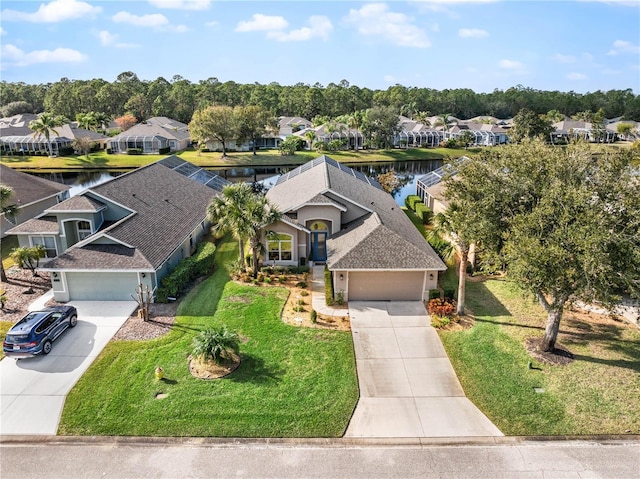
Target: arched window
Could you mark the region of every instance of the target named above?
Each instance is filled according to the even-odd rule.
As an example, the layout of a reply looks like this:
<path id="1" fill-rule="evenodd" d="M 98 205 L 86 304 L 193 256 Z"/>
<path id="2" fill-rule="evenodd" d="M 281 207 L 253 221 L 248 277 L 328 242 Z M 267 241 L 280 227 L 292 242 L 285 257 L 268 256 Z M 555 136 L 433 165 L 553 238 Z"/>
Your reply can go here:
<path id="1" fill-rule="evenodd" d="M 313 231 L 327 231 L 328 227 L 326 223 L 321 221 L 317 221 L 313 223 L 312 222 L 310 229 Z"/>
<path id="2" fill-rule="evenodd" d="M 277 233 L 268 236 L 267 240 L 268 250 L 268 259 L 271 261 L 287 261 L 292 260 L 293 240 L 291 235 L 283 233 Z"/>

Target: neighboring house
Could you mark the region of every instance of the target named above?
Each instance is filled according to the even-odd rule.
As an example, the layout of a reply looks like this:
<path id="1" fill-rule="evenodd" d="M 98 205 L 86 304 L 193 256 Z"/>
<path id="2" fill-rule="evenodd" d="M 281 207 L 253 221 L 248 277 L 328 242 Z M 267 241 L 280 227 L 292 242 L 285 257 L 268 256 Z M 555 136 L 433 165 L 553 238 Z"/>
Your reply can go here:
<path id="1" fill-rule="evenodd" d="M 401 115 L 400 120 L 401 131 L 394 137 L 394 145 L 401 147 L 418 147 L 425 146 L 438 147 L 443 139 L 443 132 L 419 122 L 415 121 Z"/>
<path id="2" fill-rule="evenodd" d="M 452 164 L 446 164 L 439 168 L 426 174 L 416 180 L 416 193 L 422 200 L 425 205 L 435 214 L 443 212 L 448 208 L 448 202 L 444 195 L 445 189 L 445 185 L 442 180 L 446 177 L 453 176 L 454 178 L 458 171 L 457 165 L 469 159 L 465 156 L 456 159 Z"/>
<path id="3" fill-rule="evenodd" d="M 326 264 L 332 274 L 335 294 L 342 293 L 345 300 L 428 300 L 428 291 L 437 287 L 438 272 L 447 268 L 391 196 L 375 181 L 323 155 L 283 175 L 267 193 L 267 197 L 284 215 L 282 220 L 270 226 L 264 242 L 268 245 L 263 264 L 286 265 L 304 264 L 307 260 Z"/>
<path id="4" fill-rule="evenodd" d="M 206 215 L 207 205 L 229 182 L 174 155 L 159 161 L 117 177 L 47 209 L 41 216 L 13 228 L 9 233 L 17 235 L 21 245 L 29 245 L 42 238 L 50 258 L 40 269 L 51 274 L 54 299 L 58 301 L 81 300 L 130 300 L 138 285 L 148 286 L 154 293 L 162 278 L 182 259 L 192 254 L 199 239 L 210 230 Z"/>
<path id="5" fill-rule="evenodd" d="M 107 145 L 111 153 L 126 153 L 131 149 L 135 149 L 139 150 L 144 154 L 161 154 L 176 151 L 180 151 L 186 149 L 191 143 L 188 127 L 186 124 L 164 117 L 153 117 L 141 123 L 137 124 L 125 131 L 109 139 Z"/>
<path id="6" fill-rule="evenodd" d="M 616 138 L 616 133 L 606 128 L 602 128 L 599 132 L 594 130 L 592 123 L 580 120 L 564 120 L 553 124 L 554 130 L 551 135 L 551 143 L 566 142 L 572 139 L 583 139 L 592 142 L 606 142 L 604 143 L 614 142 Z"/>
<path id="7" fill-rule="evenodd" d="M 468 121 L 461 121 L 449 129 L 445 134 L 445 138 L 457 139 L 468 132 L 472 133 L 473 143 L 469 146 L 492 146 L 504 144 L 508 143 L 507 130 L 503 127 L 498 125 L 485 123 L 479 123 Z"/>
<path id="8" fill-rule="evenodd" d="M 69 197 L 69 186 L 15 170 L 7 166 L 0 164 L 0 183 L 12 188 L 13 192 L 10 203 L 17 206 L 15 213 L 10 215 L 0 214 L 0 237 L 4 237 L 8 230 L 22 223 L 39 215 L 46 209 L 53 206 Z"/>
<path id="9" fill-rule="evenodd" d="M 630 121 L 625 120 L 621 121 L 616 119 L 616 121 L 610 121 L 605 127 L 607 131 L 615 135 L 619 139 L 629 141 L 634 141 L 640 137 L 640 122 Z M 619 133 L 618 130 L 618 126 L 622 124 L 629 125 L 630 129 L 627 134 Z"/>
<path id="10" fill-rule="evenodd" d="M 308 144 L 309 141 L 305 135 L 312 130 L 315 134 L 314 144 L 317 142 L 321 142 L 326 144 L 330 141 L 335 140 L 341 140 L 344 144 L 342 149 L 362 149 L 364 145 L 364 139 L 362 133 L 356 129 L 350 128 L 345 124 L 340 123 L 332 125 L 335 129 L 329 129 L 327 124 L 324 124 L 317 127 L 308 127 L 294 132 L 293 135 L 300 137 Z"/>

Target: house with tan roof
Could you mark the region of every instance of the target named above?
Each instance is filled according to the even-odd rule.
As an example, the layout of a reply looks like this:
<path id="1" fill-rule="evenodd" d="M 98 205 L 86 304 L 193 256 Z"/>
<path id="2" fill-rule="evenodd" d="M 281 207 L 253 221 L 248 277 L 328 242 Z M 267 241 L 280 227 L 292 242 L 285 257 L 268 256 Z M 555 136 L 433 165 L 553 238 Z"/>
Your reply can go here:
<path id="1" fill-rule="evenodd" d="M 11 188 L 13 192 L 10 203 L 17 208 L 10 214 L 0 213 L 0 237 L 4 237 L 7 231 L 14 227 L 43 213 L 46 209 L 55 205 L 69 197 L 69 186 L 15 170 L 0 163 L 0 183 Z"/>
<path id="2" fill-rule="evenodd" d="M 107 142 L 107 147 L 111 153 L 126 153 L 131 150 L 138 150 L 143 154 L 165 154 L 171 152 L 180 151 L 186 149 L 191 143 L 190 135 L 188 129 L 188 125 L 166 117 L 153 117 L 133 126 L 127 130 L 111 138 Z"/>
<path id="3" fill-rule="evenodd" d="M 270 226 L 264 241 L 267 246 L 263 265 L 297 265 L 310 261 L 327 265 L 333 277 L 335 293 L 342 292 L 344 300 L 427 300 L 429 290 L 437 288 L 438 272 L 447 268 L 391 196 L 374 180 L 325 156 L 321 156 L 279 177 L 277 184 L 267 192 L 267 198 L 285 215 L 281 221 Z"/>
<path id="4" fill-rule="evenodd" d="M 47 259 L 40 269 L 50 273 L 54 297 L 58 301 L 81 300 L 130 300 L 138 285 L 148 286 L 153 293 L 160 284 L 160 280 L 174 268 L 180 260 L 192 254 L 200 238 L 209 231 L 210 224 L 206 217 L 206 209 L 211 201 L 229 182 L 176 156 L 171 156 L 117 177 L 47 209 L 38 217 L 17 226 L 7 233 L 17 235 L 21 246 L 33 245 L 35 238 L 47 238 Z"/>

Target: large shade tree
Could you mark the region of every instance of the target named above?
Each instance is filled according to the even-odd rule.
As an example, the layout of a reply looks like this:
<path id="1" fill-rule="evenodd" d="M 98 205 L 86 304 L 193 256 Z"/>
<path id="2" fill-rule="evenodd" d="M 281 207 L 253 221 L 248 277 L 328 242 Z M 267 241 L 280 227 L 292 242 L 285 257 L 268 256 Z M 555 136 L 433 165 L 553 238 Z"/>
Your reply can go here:
<path id="1" fill-rule="evenodd" d="M 558 148 L 536 140 L 484 152 L 461 165 L 458 181 L 447 181 L 447 197 L 464 205 L 467 222 L 473 225 L 473 236 L 482 245 L 484 263 L 505 264 L 507 277 L 535 296 L 547 313 L 545 333 L 540 345 L 542 351 L 553 352 L 566 303 L 574 300 L 599 301 L 612 307 L 624 293 L 640 298 L 640 196 L 638 192 L 639 177 L 632 165 L 632 152 L 604 150 L 595 155 L 587 144 L 580 143 Z"/>
<path id="2" fill-rule="evenodd" d="M 51 133 L 59 135 L 57 128 L 65 124 L 66 120 L 65 118 L 59 115 L 55 115 L 44 112 L 37 119 L 33 120 L 29 123 L 29 128 L 34 132 L 32 137 L 44 136 L 47 142 L 50 156 L 53 156 L 53 152 L 51 140 Z"/>
<path id="3" fill-rule="evenodd" d="M 237 139 L 239 132 L 237 117 L 234 113 L 233 107 L 225 106 L 209 106 L 195 112 L 189 125 L 189 130 L 192 140 L 205 145 L 208 141 L 216 140 L 222 144 L 222 158 L 226 157 L 226 151 L 228 142 L 233 139 Z"/>
<path id="4" fill-rule="evenodd" d="M 259 139 L 269 131 L 274 131 L 277 127 L 277 119 L 266 109 L 261 106 L 250 105 L 248 106 L 234 108 L 234 116 L 235 114 L 238 130 L 237 141 L 251 141 L 253 155 L 256 155 L 256 145 Z"/>

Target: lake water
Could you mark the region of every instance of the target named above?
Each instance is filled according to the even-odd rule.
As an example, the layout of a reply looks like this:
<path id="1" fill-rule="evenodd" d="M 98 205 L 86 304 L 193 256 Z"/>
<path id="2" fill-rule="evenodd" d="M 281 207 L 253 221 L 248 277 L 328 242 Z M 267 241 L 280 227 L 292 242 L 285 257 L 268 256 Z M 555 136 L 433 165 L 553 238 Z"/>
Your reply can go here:
<path id="1" fill-rule="evenodd" d="M 344 164 L 374 179 L 381 173 L 386 173 L 393 169 L 397 176 L 401 178 L 403 185 L 393 197 L 399 205 L 404 205 L 404 201 L 407 196 L 416 193 L 416 180 L 421 176 L 442 166 L 443 162 L 439 160 L 421 160 L 417 161 Z M 285 165 L 269 167 L 249 168 L 238 167 L 222 169 L 216 168 L 209 170 L 232 182 L 249 181 L 258 181 L 262 183 L 268 188 L 275 184 L 280 175 L 296 167 L 296 165 Z M 86 189 L 100 184 L 124 172 L 85 171 L 81 172 L 46 173 L 39 173 L 35 175 L 71 186 L 70 195 L 75 196 Z"/>

